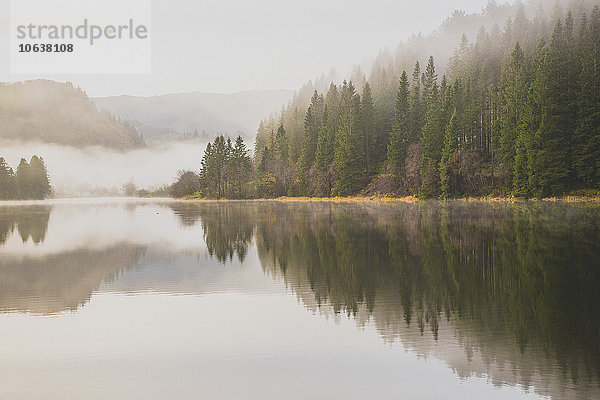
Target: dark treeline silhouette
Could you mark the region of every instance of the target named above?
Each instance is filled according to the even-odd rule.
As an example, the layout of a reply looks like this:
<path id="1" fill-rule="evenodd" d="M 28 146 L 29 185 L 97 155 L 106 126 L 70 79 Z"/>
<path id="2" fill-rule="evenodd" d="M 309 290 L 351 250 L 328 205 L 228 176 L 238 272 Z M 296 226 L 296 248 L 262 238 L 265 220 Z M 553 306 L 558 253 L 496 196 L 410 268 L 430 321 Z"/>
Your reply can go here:
<path id="1" fill-rule="evenodd" d="M 2 207 L 0 210 L 0 245 L 4 244 L 12 233 L 17 230 L 24 244 L 31 238 L 34 244 L 39 244 L 44 241 L 48 227 L 48 223 L 52 207 L 45 205 L 30 205 L 22 207 Z"/>
<path id="2" fill-rule="evenodd" d="M 199 175 L 191 171 L 181 171 L 176 182 L 171 185 L 169 193 L 173 197 L 182 197 L 197 194 L 210 198 L 221 198 L 240 199 L 252 197 L 256 194 L 252 180 L 253 176 L 252 161 L 243 139 L 239 135 L 234 143 L 223 135 L 219 135 L 212 143 L 207 144 L 201 163 L 201 169 Z"/>
<path id="3" fill-rule="evenodd" d="M 483 373 L 501 376 L 510 364 L 510 381 L 529 387 L 535 376 L 543 376 L 546 381 L 536 381 L 536 391 L 551 395 L 556 388 L 574 388 L 576 398 L 591 398 L 597 392 L 600 375 L 600 272 L 597 261 L 600 254 L 600 214 L 596 208 L 556 203 L 489 204 L 485 203 L 428 203 L 375 206 L 370 204 L 255 203 L 201 203 L 183 212 L 200 218 L 208 245 L 220 252 L 220 258 L 230 259 L 237 250 L 231 243 L 242 243 L 241 258 L 254 237 L 262 266 L 268 275 L 283 279 L 307 307 L 324 312 L 342 313 L 363 321 L 371 320 L 386 340 L 399 339 L 417 347 L 425 341 L 449 341 L 454 335 L 465 336 L 464 352 L 477 352 L 487 357 Z M 549 384 L 547 379 L 555 378 L 556 367 L 561 369 L 558 378 L 565 381 Z M 451 361 L 456 354 L 447 354 Z M 450 324 L 451 329 L 439 329 Z"/>
<path id="4" fill-rule="evenodd" d="M 47 198 L 52 192 L 49 178 L 43 158 L 34 155 L 31 159 L 29 163 L 22 157 L 15 173 L 7 163 L 4 158 L 0 157 L 0 200 L 10 200 L 19 199 L 17 200 L 32 199 L 39 200 Z"/>
<path id="5" fill-rule="evenodd" d="M 245 205 L 239 202 L 226 204 L 219 202 L 206 202 L 199 208 L 197 204 L 185 203 L 177 203 L 168 205 L 179 218 L 182 225 L 186 227 L 193 226 L 200 220 L 203 230 L 203 238 L 209 254 L 222 263 L 233 260 L 235 255 L 241 263 L 245 260 L 254 232 L 254 221 L 248 218 L 248 212 Z"/>
<path id="6" fill-rule="evenodd" d="M 398 71 L 391 66 L 374 71 L 368 80 L 359 75 L 359 88 L 352 79 L 339 85 L 332 83 L 324 93 L 315 90 L 307 107 L 299 95 L 280 114 L 261 123 L 256 139 L 254 162 L 255 172 L 254 195 L 259 197 L 294 196 L 320 196 L 389 193 L 418 196 L 422 198 L 497 195 L 523 197 L 545 197 L 600 187 L 600 7 L 581 0 L 564 11 L 558 3 L 549 16 L 540 7 L 532 19 L 528 19 L 523 5 L 518 5 L 501 30 L 497 25 L 490 30 L 482 26 L 473 43 L 463 36 L 442 77 L 438 77 L 433 56 L 423 65 L 417 61 L 412 70 Z M 223 196 L 221 188 L 214 188 L 218 198 Z M 404 59 L 396 64 L 407 64 Z"/>

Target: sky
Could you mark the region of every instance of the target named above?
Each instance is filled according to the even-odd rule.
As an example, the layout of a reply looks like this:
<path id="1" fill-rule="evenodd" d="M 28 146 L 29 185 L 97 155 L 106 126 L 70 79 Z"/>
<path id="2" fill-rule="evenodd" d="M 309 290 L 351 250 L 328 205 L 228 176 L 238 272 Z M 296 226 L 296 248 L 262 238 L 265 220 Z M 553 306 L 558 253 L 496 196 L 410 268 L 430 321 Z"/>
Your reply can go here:
<path id="1" fill-rule="evenodd" d="M 8 14 L 9 0 L 0 0 L 0 81 L 17 81 L 42 78 L 74 82 L 93 97 L 124 94 L 147 95 L 196 91 L 216 93 L 230 93 L 247 90 L 274 89 L 297 89 L 306 82 L 334 68 L 343 75 L 347 74 L 353 65 L 365 63 L 385 47 L 395 48 L 400 41 L 415 33 L 427 34 L 434 30 L 456 9 L 472 12 L 479 11 L 489 0 L 424 0 L 416 1 L 394 0 L 197 0 L 152 0 L 151 55 L 151 70 L 150 74 L 106 75 L 14 75 L 9 73 Z"/>

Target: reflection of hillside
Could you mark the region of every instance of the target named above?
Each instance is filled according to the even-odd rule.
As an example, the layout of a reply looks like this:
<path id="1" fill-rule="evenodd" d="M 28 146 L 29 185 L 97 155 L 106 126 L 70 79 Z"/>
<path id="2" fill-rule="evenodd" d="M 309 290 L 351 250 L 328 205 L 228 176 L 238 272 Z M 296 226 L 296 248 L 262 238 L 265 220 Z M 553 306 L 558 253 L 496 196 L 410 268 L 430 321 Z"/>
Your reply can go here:
<path id="1" fill-rule="evenodd" d="M 52 206 L 46 205 L 28 205 L 16 207 L 0 207 L 0 245 L 4 244 L 8 238 L 16 228 L 23 242 L 26 242 L 30 237 L 34 243 L 38 244 L 44 241 L 48 226 L 49 217 L 52 210 Z"/>
<path id="2" fill-rule="evenodd" d="M 445 360 L 461 375 L 486 373 L 492 381 L 533 385 L 539 393 L 558 395 L 562 386 L 569 396 L 586 398 L 599 396 L 600 356 L 599 350 L 600 276 L 596 260 L 600 252 L 598 211 L 553 204 L 508 205 L 427 203 L 418 205 L 373 206 L 369 205 L 278 205 L 264 209 L 258 225 L 256 242 L 263 267 L 268 274 L 282 277 L 307 307 L 327 314 L 345 312 L 361 323 L 371 320 L 386 341 L 398 339 L 406 346 L 425 355 L 434 354 Z"/>
<path id="3" fill-rule="evenodd" d="M 42 258 L 24 258 L 3 256 L 0 260 L 0 312 L 15 311 L 39 314 L 51 314 L 71 310 L 75 310 L 86 303 L 94 292 L 104 280 L 111 280 L 121 271 L 136 264 L 144 252 L 144 247 L 123 244 L 97 251 L 87 250 L 77 250 L 49 256 Z"/>

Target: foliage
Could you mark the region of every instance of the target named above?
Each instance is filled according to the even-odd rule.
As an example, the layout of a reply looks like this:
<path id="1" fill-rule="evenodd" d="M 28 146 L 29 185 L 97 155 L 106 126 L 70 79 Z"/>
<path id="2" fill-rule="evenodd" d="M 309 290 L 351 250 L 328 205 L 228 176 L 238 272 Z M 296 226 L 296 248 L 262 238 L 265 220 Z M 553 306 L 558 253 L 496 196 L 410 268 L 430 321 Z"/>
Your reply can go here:
<path id="1" fill-rule="evenodd" d="M 171 185 L 169 192 L 170 195 L 175 198 L 181 198 L 187 196 L 193 195 L 194 193 L 198 192 L 200 188 L 199 175 L 192 171 L 179 171 L 177 181 Z"/>
<path id="2" fill-rule="evenodd" d="M 28 164 L 27 159 L 22 158 L 17 168 L 16 173 L 9 167 L 4 158 L 0 157 L 0 200 L 29 199 L 41 200 L 50 196 L 52 191 L 48 174 L 43 158 L 34 155 Z"/>

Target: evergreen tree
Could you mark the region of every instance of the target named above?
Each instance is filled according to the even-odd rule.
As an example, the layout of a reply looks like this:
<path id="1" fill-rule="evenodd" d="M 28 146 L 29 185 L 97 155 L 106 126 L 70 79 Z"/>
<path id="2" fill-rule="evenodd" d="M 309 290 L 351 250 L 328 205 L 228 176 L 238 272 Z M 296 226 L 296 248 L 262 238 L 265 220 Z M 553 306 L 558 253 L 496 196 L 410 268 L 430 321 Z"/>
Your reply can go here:
<path id="1" fill-rule="evenodd" d="M 458 147 L 458 118 L 457 111 L 455 110 L 450 119 L 450 121 L 446 127 L 444 135 L 444 145 L 440 165 L 440 172 L 441 194 L 442 198 L 450 198 L 456 196 L 455 188 L 452 183 L 452 172 L 451 159 Z"/>
<path id="2" fill-rule="evenodd" d="M 428 104 L 425 124 L 422 130 L 422 135 L 421 140 L 423 149 L 423 153 L 420 165 L 421 185 L 419 192 L 419 197 L 426 198 L 437 197 L 439 194 L 439 175 L 438 168 L 441 158 L 442 136 L 442 128 L 441 111 L 438 86 L 435 80 L 428 96 Z"/>
<path id="3" fill-rule="evenodd" d="M 29 181 L 30 192 L 28 198 L 39 200 L 44 199 L 50 195 L 51 189 L 47 170 L 44 161 L 35 154 L 31 159 L 29 165 L 29 175 L 30 183 Z"/>
<path id="4" fill-rule="evenodd" d="M 576 124 L 577 111 L 578 75 L 574 69 L 575 65 L 568 42 L 568 36 L 559 20 L 554 30 L 548 50 L 547 61 L 545 67 L 545 80 L 544 99 L 541 111 L 542 115 L 541 124 L 539 130 L 541 147 L 537 154 L 539 168 L 538 172 L 537 185 L 534 189 L 534 195 L 540 197 L 563 193 L 571 187 L 573 171 L 570 161 L 572 156 L 571 138 Z"/>
<path id="5" fill-rule="evenodd" d="M 433 56 L 430 56 L 426 68 L 424 75 L 423 84 L 423 95 L 427 100 L 430 96 L 434 85 L 437 81 L 437 75 L 435 70 L 435 66 Z"/>
<path id="6" fill-rule="evenodd" d="M 0 157 L 0 200 L 6 200 L 13 199 L 17 197 L 17 190 L 15 176 L 13 171 L 6 162 L 4 158 Z"/>
<path id="7" fill-rule="evenodd" d="M 219 198 L 227 196 L 229 172 L 229 159 L 233 148 L 230 139 L 225 140 L 225 136 L 221 135 L 216 137 L 212 144 L 208 143 L 201 164 L 200 180 L 201 188 L 207 196 Z M 265 158 L 265 153 L 262 157 Z"/>
<path id="8" fill-rule="evenodd" d="M 278 158 L 285 162 L 287 161 L 288 157 L 288 146 L 286 134 L 283 124 L 280 125 L 277 131 L 275 142 L 275 147 Z M 238 139 L 242 139 L 239 137 L 238 135 Z M 237 145 L 237 140 L 236 143 Z"/>
<path id="9" fill-rule="evenodd" d="M 305 193 L 307 192 L 307 175 L 309 170 L 313 165 L 317 148 L 319 130 L 320 130 L 322 124 L 324 100 L 323 96 L 321 95 L 315 90 L 306 114 L 304 126 L 304 135 L 302 139 L 302 145 L 300 155 L 300 163 L 301 171 L 300 179 L 301 185 Z"/>
<path id="10" fill-rule="evenodd" d="M 335 180 L 333 164 L 334 164 L 334 153 L 335 141 L 339 117 L 339 91 L 336 85 L 332 83 L 325 97 L 325 102 L 323 123 L 319 132 L 319 136 L 317 146 L 317 151 L 315 156 L 317 169 L 318 195 L 327 196 L 331 195 Z"/>
<path id="11" fill-rule="evenodd" d="M 362 138 L 364 158 L 364 165 L 363 169 L 368 177 L 373 170 L 377 159 L 376 154 L 375 117 L 372 93 L 368 82 L 365 82 L 363 89 L 360 106 L 360 119 L 362 131 Z"/>
<path id="12" fill-rule="evenodd" d="M 587 188 L 600 186 L 600 8 L 596 5 L 592 10 L 589 20 L 582 19 L 580 36 L 581 66 L 580 90 L 578 104 L 577 127 L 574 133 L 574 140 L 575 144 L 573 158 L 574 167 L 580 187 Z"/>
<path id="13" fill-rule="evenodd" d="M 424 122 L 424 115 L 423 106 L 421 98 L 421 75 L 419 62 L 417 61 L 414 68 L 412 76 L 412 82 L 410 88 L 410 123 L 409 127 L 410 131 L 410 138 L 409 142 L 415 142 L 419 141 L 422 127 Z"/>
<path id="14" fill-rule="evenodd" d="M 512 176 L 514 169 L 514 163 L 516 152 L 516 142 L 517 128 L 524 108 L 527 92 L 527 80 L 525 60 L 525 56 L 518 42 L 511 54 L 509 63 L 504 67 L 501 79 L 502 106 L 499 156 L 502 163 L 501 170 L 506 181 L 505 186 L 506 189 L 512 189 Z"/>
<path id="15" fill-rule="evenodd" d="M 349 82 L 344 81 L 341 91 L 341 103 L 338 128 L 336 134 L 335 163 L 336 180 L 334 190 L 337 195 L 345 196 L 354 194 L 358 192 L 364 182 L 363 162 L 363 155 L 361 137 L 361 130 L 359 118 L 360 100 L 351 81 Z"/>
<path id="16" fill-rule="evenodd" d="M 33 190 L 32 191 L 30 168 L 29 164 L 25 158 L 21 158 L 20 162 L 17 168 L 16 177 L 17 193 L 18 199 L 27 199 L 31 198 Z"/>
<path id="17" fill-rule="evenodd" d="M 409 142 L 411 138 L 410 131 L 409 84 L 406 71 L 402 72 L 396 102 L 396 113 L 392 131 L 390 133 L 390 143 L 388 146 L 387 155 L 388 161 L 397 180 L 399 180 L 400 176 L 403 172 Z"/>
<path id="18" fill-rule="evenodd" d="M 251 171 L 251 161 L 245 144 L 241 136 L 238 136 L 232 149 L 229 161 L 230 181 L 231 198 L 243 198 L 247 196 L 247 191 L 245 188 L 250 177 Z M 278 129 L 278 135 L 282 134 Z"/>

